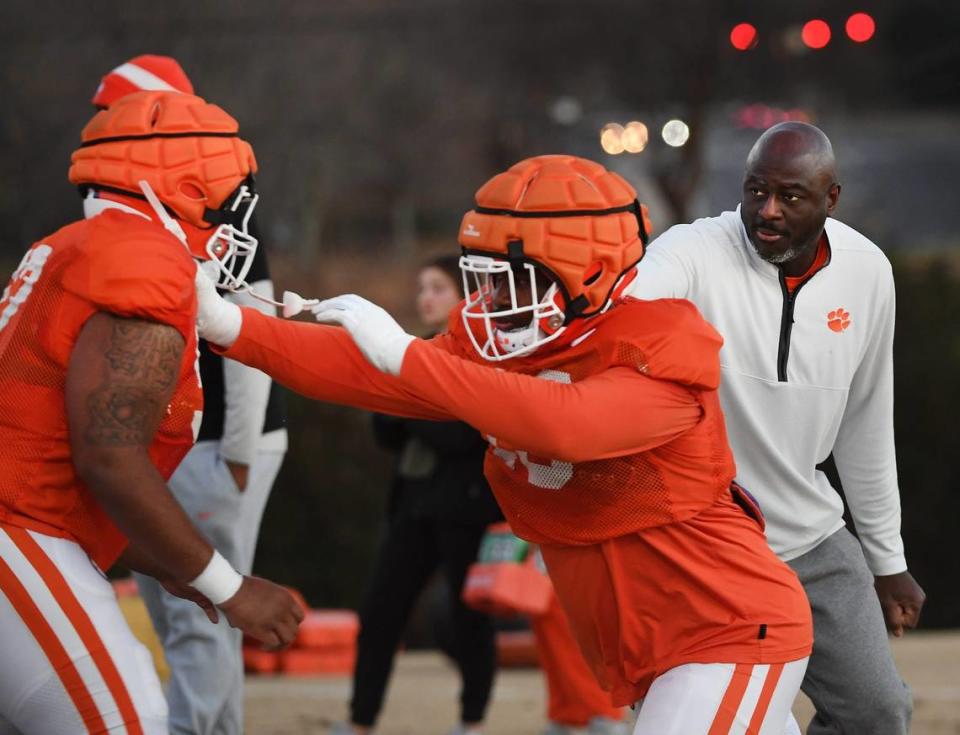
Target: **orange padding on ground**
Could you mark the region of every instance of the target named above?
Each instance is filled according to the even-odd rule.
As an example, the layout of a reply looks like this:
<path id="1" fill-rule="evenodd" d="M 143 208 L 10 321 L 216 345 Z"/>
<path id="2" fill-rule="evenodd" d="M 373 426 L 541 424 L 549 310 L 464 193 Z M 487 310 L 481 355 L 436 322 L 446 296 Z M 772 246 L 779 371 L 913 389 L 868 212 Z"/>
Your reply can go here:
<path id="1" fill-rule="evenodd" d="M 305 616 L 300 626 L 297 637 L 291 647 L 285 651 L 273 652 L 263 651 L 255 641 L 245 639 L 243 650 L 245 670 L 249 673 L 267 674 L 274 673 L 305 676 L 323 674 L 349 674 L 353 671 L 356 655 L 356 641 L 359 630 L 359 619 L 355 612 L 348 610 L 330 610 L 310 609 L 298 591 L 291 589 L 292 593 L 305 610 Z"/>
<path id="2" fill-rule="evenodd" d="M 280 669 L 284 674 L 294 676 L 305 676 L 321 674 L 348 674 L 352 672 L 355 664 L 356 654 L 355 649 L 336 651 L 331 651 L 311 649 L 292 649 L 281 653 Z"/>
<path id="3" fill-rule="evenodd" d="M 359 631 L 359 619 L 355 612 L 348 610 L 309 610 L 301 623 L 297 637 L 294 644 L 294 648 L 305 649 L 322 649 L 326 650 L 346 648 L 353 648 Z"/>
<path id="4" fill-rule="evenodd" d="M 128 577 L 112 580 L 112 585 L 115 593 L 118 598 L 134 597 L 139 596 L 139 590 L 133 575 Z"/>
<path id="5" fill-rule="evenodd" d="M 249 673 L 264 674 L 275 673 L 279 671 L 281 658 L 279 653 L 260 650 L 252 645 L 245 644 L 243 648 L 243 658 L 245 671 Z"/>
<path id="6" fill-rule="evenodd" d="M 536 640 L 532 631 L 527 630 L 519 631 L 501 631 L 496 634 L 496 652 L 497 662 L 500 667 L 506 668 L 539 667 L 540 663 Z"/>
<path id="7" fill-rule="evenodd" d="M 463 601 L 470 607 L 493 615 L 506 616 L 521 614 L 536 616 L 544 613 L 548 609 L 552 595 L 552 586 L 548 578 L 535 564 L 534 555 L 530 555 L 526 562 L 515 562 L 474 563 L 469 569 L 462 593 Z"/>

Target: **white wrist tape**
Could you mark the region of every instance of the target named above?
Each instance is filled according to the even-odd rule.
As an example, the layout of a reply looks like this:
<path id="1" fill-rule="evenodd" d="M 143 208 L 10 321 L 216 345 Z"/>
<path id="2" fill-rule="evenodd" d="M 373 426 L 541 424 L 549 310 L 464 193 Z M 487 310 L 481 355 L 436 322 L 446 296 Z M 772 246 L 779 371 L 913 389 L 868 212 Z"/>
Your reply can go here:
<path id="1" fill-rule="evenodd" d="M 198 303 L 197 326 L 199 336 L 214 344 L 228 349 L 236 340 L 242 327 L 242 312 L 237 305 L 226 300 L 219 295 L 208 271 L 217 267 L 210 261 L 198 264 L 195 281 Z"/>
<path id="2" fill-rule="evenodd" d="M 205 568 L 189 585 L 205 596 L 215 605 L 219 605 L 228 600 L 236 594 L 243 582 L 243 578 L 218 551 L 214 550 L 212 557 Z"/>
<path id="3" fill-rule="evenodd" d="M 213 309 L 198 320 L 198 334 L 209 342 L 228 349 L 237 339 L 242 327 L 242 313 L 240 308 L 235 304 L 222 299 L 213 304 Z"/>

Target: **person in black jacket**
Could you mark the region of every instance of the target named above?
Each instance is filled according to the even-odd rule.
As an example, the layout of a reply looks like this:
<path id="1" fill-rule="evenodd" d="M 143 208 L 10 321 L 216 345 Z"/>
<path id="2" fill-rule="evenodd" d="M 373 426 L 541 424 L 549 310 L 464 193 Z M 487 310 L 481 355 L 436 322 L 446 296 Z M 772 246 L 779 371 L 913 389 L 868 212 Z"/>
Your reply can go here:
<path id="1" fill-rule="evenodd" d="M 475 561 L 486 527 L 502 517 L 483 475 L 483 458 L 487 443 L 476 430 L 463 423 L 403 419 L 378 414 L 374 416 L 374 432 L 379 445 L 399 453 L 388 505 L 388 525 L 360 617 L 361 621 L 349 725 L 341 723 L 334 727 L 333 735 L 359 735 L 370 732 L 380 711 L 395 655 L 414 603 L 438 567 L 449 585 L 453 635 L 450 652 L 462 676 L 461 723 L 450 735 L 479 735 L 492 686 L 495 668 L 494 627 L 490 617 L 464 606 L 460 594 L 468 568 Z M 425 263 L 418 275 L 417 311 L 425 327 L 432 332 L 444 330 L 450 310 L 462 299 L 457 257 L 444 255 Z"/>

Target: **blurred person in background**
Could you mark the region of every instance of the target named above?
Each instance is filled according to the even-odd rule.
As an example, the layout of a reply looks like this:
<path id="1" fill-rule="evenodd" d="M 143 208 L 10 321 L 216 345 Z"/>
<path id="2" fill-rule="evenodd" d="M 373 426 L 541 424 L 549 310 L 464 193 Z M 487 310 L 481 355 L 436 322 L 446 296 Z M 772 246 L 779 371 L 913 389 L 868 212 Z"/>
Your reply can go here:
<path id="1" fill-rule="evenodd" d="M 898 636 L 917 625 L 925 594 L 908 571 L 899 527 L 901 517 L 893 429 L 893 386 L 894 284 L 889 260 L 869 239 L 832 217 L 841 194 L 832 144 L 820 129 L 804 123 L 790 122 L 774 126 L 760 136 L 747 158 L 739 210 L 671 228 L 654 242 L 640 265 L 629 293 L 640 299 L 682 298 L 691 300 L 723 336 L 721 397 L 737 467 L 737 480 L 755 494 L 767 518 L 766 534 L 773 550 L 793 568 L 803 584 L 813 611 L 815 642 L 803 687 L 817 709 L 808 734 L 859 733 L 874 735 L 904 735 L 909 729 L 912 707 L 910 691 L 897 672 L 886 631 Z M 860 542 L 844 527 L 842 499 L 818 465 L 832 453 Z"/>
<path id="2" fill-rule="evenodd" d="M 264 373 L 217 355 L 201 340 L 199 344 L 199 366 L 205 409 L 196 442 L 170 479 L 170 489 L 205 538 L 243 575 L 251 572 L 262 515 L 287 447 L 284 408 L 279 390 Z M 170 666 L 171 676 L 167 689 L 171 733 L 198 735 L 224 735 L 243 732 L 243 668 L 240 632 L 223 622 L 212 627 L 198 607 L 167 593 L 153 578 L 137 574 L 137 582 Z M 141 90 L 162 90 L 193 94 L 193 86 L 178 62 L 168 56 L 140 55 L 105 74 L 91 101 L 98 108 L 107 108 L 126 95 Z M 273 299 L 274 289 L 254 213 L 246 227 L 259 243 L 246 279 L 258 294 Z M 275 315 L 276 308 L 244 293 L 223 292 L 231 301 Z"/>
<path id="3" fill-rule="evenodd" d="M 687 300 L 642 301 L 622 296 L 647 245 L 647 212 L 626 180 L 589 160 L 560 155 L 526 159 L 483 184 L 460 226 L 461 266 L 470 291 L 444 334 L 425 341 L 406 333 L 385 310 L 354 294 L 327 299 L 312 306 L 317 320 L 337 327 L 280 321 L 224 301 L 203 273 L 198 273 L 198 330 L 227 355 L 265 369 L 288 386 L 310 397 L 421 419 L 466 421 L 488 438 L 484 471 L 508 522 L 518 536 L 539 545 L 551 579 L 588 663 L 615 705 L 640 704 L 634 735 L 697 735 L 749 731 L 764 735 L 782 735 L 812 647 L 811 611 L 795 573 L 772 553 L 763 534 L 763 515 L 749 494 L 733 480 L 735 470 L 717 394 L 722 339 Z"/>
<path id="4" fill-rule="evenodd" d="M 493 683 L 495 668 L 494 626 L 491 617 L 465 606 L 460 594 L 469 566 L 475 561 L 486 527 L 502 517 L 483 475 L 483 459 L 487 441 L 474 429 L 465 423 L 425 421 L 375 414 L 373 420 L 377 444 L 399 454 L 389 497 L 387 526 L 360 615 L 361 624 L 350 708 L 350 724 L 338 723 L 332 731 L 340 735 L 370 732 L 380 714 L 398 646 L 416 600 L 438 568 L 448 584 L 452 630 L 449 651 L 461 674 L 461 723 L 454 733 L 468 735 L 480 734 Z M 457 256 L 440 256 L 424 263 L 417 276 L 416 309 L 423 329 L 431 336 L 446 330 L 449 314 L 463 298 Z"/>
<path id="5" fill-rule="evenodd" d="M 267 581 L 239 574 L 199 533 L 167 487 L 167 481 L 195 439 L 203 404 L 196 366 L 196 264 L 193 259 L 249 239 L 242 222 L 257 202 L 250 177 L 257 167 L 251 146 L 240 138 L 236 121 L 221 109 L 189 94 L 141 91 L 96 114 L 82 132 L 81 145 L 72 155 L 69 179 L 84 194 L 84 216 L 31 246 L 0 300 L 0 569 L 0 733 L 59 735 L 112 732 L 167 735 L 167 706 L 148 651 L 132 635 L 104 572 L 115 562 L 156 578 L 168 592 L 196 609 L 207 627 L 222 614 L 231 625 L 273 648 L 291 642 L 304 613 L 286 590 Z M 223 143 L 201 155 L 201 142 L 213 137 Z"/>

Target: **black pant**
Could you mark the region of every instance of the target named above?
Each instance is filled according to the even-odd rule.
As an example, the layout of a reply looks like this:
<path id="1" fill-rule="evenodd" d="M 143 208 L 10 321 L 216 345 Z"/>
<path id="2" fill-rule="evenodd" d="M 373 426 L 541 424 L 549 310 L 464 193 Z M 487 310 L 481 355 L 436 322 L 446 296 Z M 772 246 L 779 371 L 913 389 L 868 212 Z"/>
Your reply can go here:
<path id="1" fill-rule="evenodd" d="M 475 561 L 485 527 L 479 524 L 451 522 L 433 518 L 422 519 L 398 518 L 391 521 L 377 559 L 369 591 L 360 613 L 360 629 L 350 718 L 354 724 L 369 727 L 374 724 L 382 706 L 387 682 L 393 667 L 394 657 L 413 605 L 432 573 L 440 567 L 449 585 L 454 637 L 452 655 L 459 668 L 462 680 L 461 705 L 461 722 L 478 722 L 483 720 L 492 687 L 495 668 L 494 630 L 491 617 L 466 607 L 461 600 L 461 592 L 468 567 Z"/>

